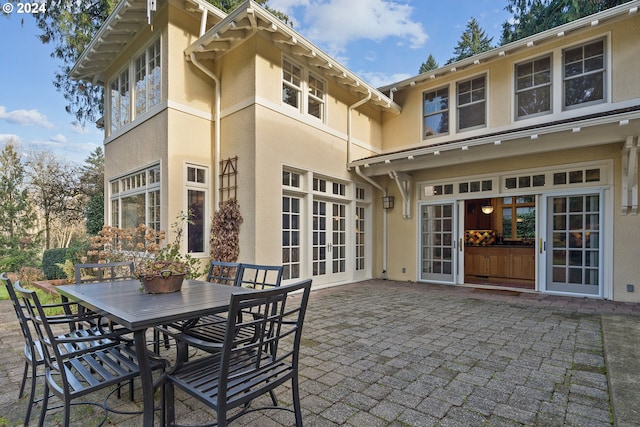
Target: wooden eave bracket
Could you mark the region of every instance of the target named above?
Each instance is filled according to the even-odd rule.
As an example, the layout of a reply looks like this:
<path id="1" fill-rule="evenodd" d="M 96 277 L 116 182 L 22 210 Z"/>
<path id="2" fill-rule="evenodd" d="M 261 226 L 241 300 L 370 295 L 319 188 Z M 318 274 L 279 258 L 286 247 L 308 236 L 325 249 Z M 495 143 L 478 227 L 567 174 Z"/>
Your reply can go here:
<path id="1" fill-rule="evenodd" d="M 411 176 L 407 174 L 399 173 L 395 171 L 390 171 L 389 176 L 394 179 L 399 189 L 402 196 L 403 216 L 404 219 L 411 219 L 411 193 L 412 195 L 411 186 Z"/>
<path id="2" fill-rule="evenodd" d="M 622 152 L 622 215 L 638 215 L 638 146 L 640 142 L 640 136 L 628 136 Z"/>

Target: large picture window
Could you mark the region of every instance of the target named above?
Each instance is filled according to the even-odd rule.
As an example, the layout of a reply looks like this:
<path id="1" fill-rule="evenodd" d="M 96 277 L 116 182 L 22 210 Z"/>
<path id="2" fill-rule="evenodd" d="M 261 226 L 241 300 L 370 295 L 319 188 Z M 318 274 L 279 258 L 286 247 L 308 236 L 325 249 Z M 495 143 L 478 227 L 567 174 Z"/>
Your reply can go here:
<path id="1" fill-rule="evenodd" d="M 517 64 L 515 68 L 515 76 L 516 114 L 518 118 L 533 116 L 551 112 L 551 89 L 552 85 L 551 66 L 551 55 L 525 63 Z"/>
<path id="2" fill-rule="evenodd" d="M 120 228 L 134 228 L 142 224 L 160 231 L 160 169 L 157 165 L 144 170 L 110 181 L 111 195 L 111 225 Z"/>
<path id="3" fill-rule="evenodd" d="M 459 82 L 457 86 L 458 112 L 458 129 L 462 130 L 467 129 L 486 126 L 486 77 L 482 76 L 470 80 Z"/>
<path id="4" fill-rule="evenodd" d="M 568 49 L 563 52 L 564 86 L 564 105 L 568 108 L 574 106 L 603 101 L 605 96 L 605 55 L 604 40 L 599 40 L 588 44 Z"/>
<path id="5" fill-rule="evenodd" d="M 423 98 L 423 137 L 428 137 L 436 135 L 449 133 L 449 89 L 446 87 L 429 92 L 424 93 Z"/>

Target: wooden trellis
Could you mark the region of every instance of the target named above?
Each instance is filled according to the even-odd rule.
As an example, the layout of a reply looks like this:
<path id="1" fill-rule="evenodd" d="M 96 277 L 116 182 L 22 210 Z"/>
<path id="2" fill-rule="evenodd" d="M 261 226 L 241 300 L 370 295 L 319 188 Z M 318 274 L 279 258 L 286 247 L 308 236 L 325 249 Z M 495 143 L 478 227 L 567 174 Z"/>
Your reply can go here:
<path id="1" fill-rule="evenodd" d="M 238 157 L 236 156 L 231 158 L 220 160 L 220 187 L 219 189 L 220 193 L 220 202 L 224 202 L 224 201 L 237 198 L 237 165 Z"/>

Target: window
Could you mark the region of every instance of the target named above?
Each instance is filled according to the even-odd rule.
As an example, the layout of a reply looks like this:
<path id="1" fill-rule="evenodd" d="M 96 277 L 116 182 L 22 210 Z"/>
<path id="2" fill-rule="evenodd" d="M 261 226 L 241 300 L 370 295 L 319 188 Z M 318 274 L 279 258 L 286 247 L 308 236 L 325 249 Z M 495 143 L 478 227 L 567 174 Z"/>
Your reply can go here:
<path id="1" fill-rule="evenodd" d="M 458 114 L 458 129 L 462 130 L 479 127 L 486 125 L 486 77 L 482 76 L 474 79 L 461 82 L 457 84 Z"/>
<path id="2" fill-rule="evenodd" d="M 283 186 L 298 188 L 302 187 L 301 186 L 300 178 L 300 174 L 297 173 L 284 170 L 283 173 Z"/>
<path id="3" fill-rule="evenodd" d="M 112 133 L 116 131 L 156 105 L 161 101 L 161 48 L 160 39 L 157 39 L 137 57 L 115 78 L 109 84 L 110 94 L 109 98 L 110 104 L 110 132 Z"/>
<path id="4" fill-rule="evenodd" d="M 111 115 L 110 119 L 112 132 L 120 128 L 130 122 L 130 102 L 129 79 L 129 70 L 127 68 L 121 72 L 119 76 L 110 83 L 110 99 Z"/>
<path id="5" fill-rule="evenodd" d="M 135 73 L 135 114 L 136 116 L 147 111 L 152 107 L 160 102 L 161 94 L 160 41 L 159 39 L 150 46 L 134 61 Z"/>
<path id="6" fill-rule="evenodd" d="M 135 228 L 142 223 L 158 231 L 160 230 L 160 167 L 157 165 L 145 170 L 136 172 L 110 182 L 111 194 L 111 225 L 120 228 Z"/>
<path id="7" fill-rule="evenodd" d="M 301 277 L 300 267 L 301 259 L 301 198 L 290 196 L 283 196 L 282 200 L 283 204 L 282 209 L 282 248 L 283 280 L 292 279 Z"/>
<path id="8" fill-rule="evenodd" d="M 310 74 L 309 77 L 309 85 L 308 110 L 308 114 L 309 114 L 322 120 L 324 119 L 324 101 L 325 87 L 324 82 L 320 80 L 314 76 Z"/>
<path id="9" fill-rule="evenodd" d="M 531 239 L 535 237 L 535 196 L 519 196 L 517 197 L 504 197 L 502 201 L 502 234 L 505 239 Z"/>
<path id="10" fill-rule="evenodd" d="M 516 114 L 518 118 L 526 117 L 551 112 L 551 55 L 528 62 L 516 65 L 515 72 L 515 84 L 516 106 L 517 110 Z"/>
<path id="11" fill-rule="evenodd" d="M 187 230 L 187 251 L 190 253 L 201 253 L 205 252 L 205 234 L 206 236 L 205 224 L 208 188 L 207 187 L 207 179 L 208 171 L 206 167 L 190 165 L 186 165 L 187 185 L 187 195 L 186 208 L 190 215 L 190 219 Z"/>
<path id="12" fill-rule="evenodd" d="M 443 88 L 433 91 L 424 93 L 423 98 L 423 137 L 428 137 L 436 135 L 448 133 L 449 131 L 449 92 L 448 88 Z"/>
<path id="13" fill-rule="evenodd" d="M 302 89 L 301 87 L 302 77 L 302 69 L 299 67 L 286 60 L 283 60 L 283 72 L 282 95 L 282 99 L 284 103 L 296 108 L 300 108 L 300 101 Z"/>
<path id="14" fill-rule="evenodd" d="M 365 270 L 366 251 L 365 228 L 366 224 L 365 221 L 366 209 L 361 206 L 356 206 L 355 225 L 355 271 Z"/>
<path id="15" fill-rule="evenodd" d="M 295 108 L 301 113 L 310 115 L 324 121 L 325 114 L 326 84 L 325 82 L 302 67 L 286 59 L 283 59 L 282 66 L 282 99 L 283 103 Z"/>
<path id="16" fill-rule="evenodd" d="M 566 108 L 591 103 L 604 101 L 605 69 L 604 45 L 604 39 L 584 45 L 563 51 L 564 87 L 564 104 Z"/>

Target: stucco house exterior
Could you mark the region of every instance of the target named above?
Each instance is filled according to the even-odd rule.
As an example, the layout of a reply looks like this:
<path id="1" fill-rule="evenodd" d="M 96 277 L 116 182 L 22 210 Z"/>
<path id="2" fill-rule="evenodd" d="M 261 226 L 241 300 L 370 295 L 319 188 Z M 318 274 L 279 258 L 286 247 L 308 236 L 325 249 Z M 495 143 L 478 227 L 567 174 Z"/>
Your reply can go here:
<path id="1" fill-rule="evenodd" d="M 201 0 L 158 0 L 153 11 L 141 0 L 121 2 L 74 66 L 71 76 L 105 86 L 105 217 L 110 225 L 129 228 L 141 222 L 166 231 L 179 213 L 191 208 L 197 215 L 183 242 L 191 253 L 208 260 L 209 221 L 220 201 L 236 196 L 243 216 L 240 261 L 284 265 L 284 283 L 312 276 L 315 288 L 377 277 L 444 284 L 526 289 L 537 292 L 638 302 L 640 298 L 640 227 L 637 166 L 640 128 L 640 1 L 634 1 L 382 88 L 374 88 L 254 2 L 248 1 L 228 15 Z"/>

